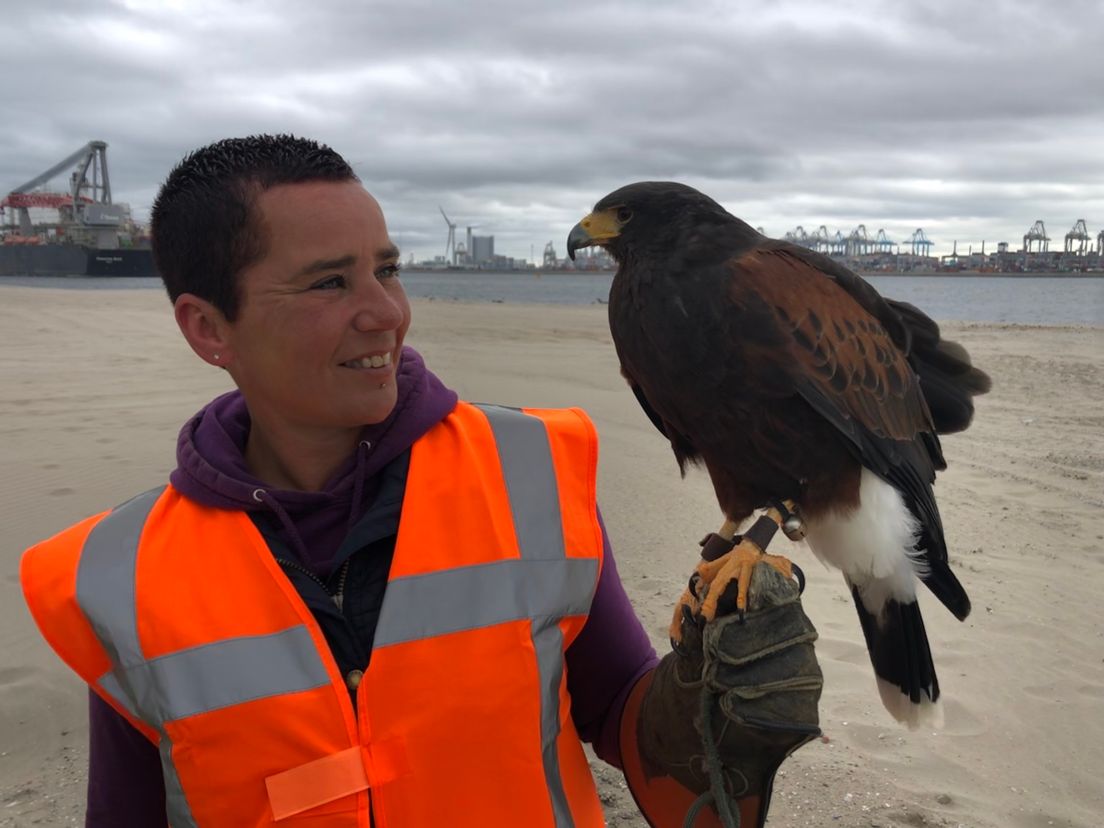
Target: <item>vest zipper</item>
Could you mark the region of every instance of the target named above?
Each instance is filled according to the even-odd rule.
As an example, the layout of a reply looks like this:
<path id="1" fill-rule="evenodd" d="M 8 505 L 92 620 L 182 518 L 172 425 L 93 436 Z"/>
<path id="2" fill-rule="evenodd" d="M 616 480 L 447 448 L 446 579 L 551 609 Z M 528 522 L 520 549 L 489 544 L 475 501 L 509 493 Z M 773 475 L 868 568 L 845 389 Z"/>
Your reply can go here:
<path id="1" fill-rule="evenodd" d="M 281 567 L 293 569 L 306 575 L 320 586 L 331 598 L 340 612 L 343 608 L 343 602 L 344 590 L 351 558 L 346 558 L 339 572 L 338 581 L 336 591 L 332 592 L 327 584 L 311 570 L 295 561 L 287 559 L 276 557 L 276 561 Z"/>

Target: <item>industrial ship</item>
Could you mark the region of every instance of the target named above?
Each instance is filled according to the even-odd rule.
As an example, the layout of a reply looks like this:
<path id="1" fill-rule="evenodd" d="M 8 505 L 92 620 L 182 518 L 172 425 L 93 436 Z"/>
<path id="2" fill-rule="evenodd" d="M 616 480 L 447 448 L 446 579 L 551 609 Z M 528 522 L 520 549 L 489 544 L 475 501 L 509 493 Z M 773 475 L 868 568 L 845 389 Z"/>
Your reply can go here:
<path id="1" fill-rule="evenodd" d="M 0 202 L 0 275 L 53 276 L 157 276 L 148 237 L 132 222 L 128 205 L 112 202 L 106 155 L 107 144 L 102 141 L 92 141 L 49 169 L 9 192 Z M 68 170 L 68 187 L 64 192 L 45 189 L 50 181 Z"/>

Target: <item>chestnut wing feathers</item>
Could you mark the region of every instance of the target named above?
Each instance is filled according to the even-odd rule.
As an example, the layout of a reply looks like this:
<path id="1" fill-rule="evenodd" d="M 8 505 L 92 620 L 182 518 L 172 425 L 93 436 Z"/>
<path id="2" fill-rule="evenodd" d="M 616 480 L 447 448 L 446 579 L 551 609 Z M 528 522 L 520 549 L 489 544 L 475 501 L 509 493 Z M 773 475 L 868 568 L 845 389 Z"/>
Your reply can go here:
<path id="1" fill-rule="evenodd" d="M 932 488 L 936 470 L 945 467 L 936 427 L 907 353 L 879 320 L 836 279 L 785 250 L 757 248 L 731 261 L 730 299 L 736 307 L 763 302 L 774 312 L 780 330 L 789 338 L 785 354 L 750 348 L 745 357 L 786 373 L 794 391 L 843 435 L 862 464 L 897 488 L 921 524 L 917 547 L 923 551 L 930 570 L 923 579 L 938 597 L 960 618 L 969 612 L 969 600 L 947 568 L 947 553 L 942 526 Z M 896 335 L 907 347 L 910 340 L 907 333 Z"/>

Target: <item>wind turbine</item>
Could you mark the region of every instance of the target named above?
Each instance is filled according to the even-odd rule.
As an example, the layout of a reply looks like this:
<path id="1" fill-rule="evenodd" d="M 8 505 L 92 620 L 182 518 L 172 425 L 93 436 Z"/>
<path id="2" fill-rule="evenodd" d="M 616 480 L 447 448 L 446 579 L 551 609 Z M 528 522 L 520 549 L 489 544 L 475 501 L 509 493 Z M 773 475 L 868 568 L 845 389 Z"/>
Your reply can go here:
<path id="1" fill-rule="evenodd" d="M 448 234 L 445 253 L 446 261 L 455 266 L 456 262 L 455 237 L 456 224 L 451 221 L 439 204 L 439 209 L 448 227 Z"/>

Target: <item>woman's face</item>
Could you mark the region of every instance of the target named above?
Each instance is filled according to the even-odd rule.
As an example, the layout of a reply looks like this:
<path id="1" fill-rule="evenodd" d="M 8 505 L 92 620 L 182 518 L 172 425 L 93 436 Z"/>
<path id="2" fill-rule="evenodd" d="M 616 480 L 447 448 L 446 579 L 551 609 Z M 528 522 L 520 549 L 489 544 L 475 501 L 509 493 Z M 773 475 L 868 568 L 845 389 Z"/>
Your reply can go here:
<path id="1" fill-rule="evenodd" d="M 410 322 L 410 307 L 398 277 L 399 251 L 391 241 L 378 202 L 357 182 L 314 182 L 277 186 L 261 193 L 255 205 L 267 239 L 267 254 L 240 275 L 241 309 L 230 329 L 226 366 L 245 397 L 254 419 L 286 428 L 314 431 L 354 431 L 387 418 L 396 403 L 396 372 L 404 338 Z"/>

